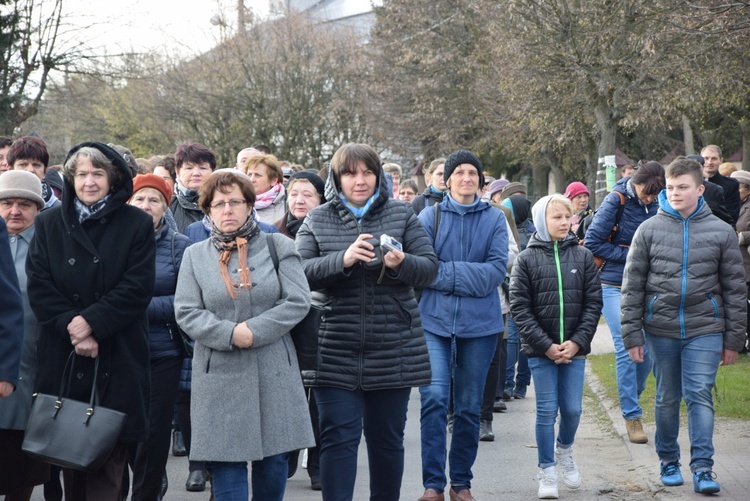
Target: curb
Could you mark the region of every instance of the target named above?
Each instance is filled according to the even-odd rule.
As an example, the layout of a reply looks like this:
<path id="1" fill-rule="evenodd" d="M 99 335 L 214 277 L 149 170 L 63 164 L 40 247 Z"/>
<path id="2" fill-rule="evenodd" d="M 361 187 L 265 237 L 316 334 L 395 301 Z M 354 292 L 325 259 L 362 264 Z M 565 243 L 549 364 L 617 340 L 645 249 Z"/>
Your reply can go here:
<path id="1" fill-rule="evenodd" d="M 625 445 L 635 466 L 635 470 L 644 470 L 641 479 L 655 500 L 663 500 L 674 499 L 660 482 L 654 481 L 654 475 L 657 471 L 659 460 L 653 446 L 653 433 L 649 434 L 649 442 L 645 444 L 634 444 L 629 441 L 623 419 L 619 412 L 619 406 L 612 404 L 606 395 L 603 386 L 589 364 L 585 365 L 585 381 L 589 388 L 595 396 L 599 407 L 607 417 L 615 431 Z"/>

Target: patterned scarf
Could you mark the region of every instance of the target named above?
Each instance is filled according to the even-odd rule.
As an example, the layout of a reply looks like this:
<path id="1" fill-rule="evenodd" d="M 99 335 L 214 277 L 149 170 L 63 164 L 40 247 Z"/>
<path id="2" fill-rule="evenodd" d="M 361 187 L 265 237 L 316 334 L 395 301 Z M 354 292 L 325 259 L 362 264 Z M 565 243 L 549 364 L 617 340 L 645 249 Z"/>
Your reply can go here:
<path id="1" fill-rule="evenodd" d="M 41 210 L 45 210 L 53 206 L 58 200 L 58 199 L 55 195 L 53 190 L 49 187 L 46 181 L 41 181 L 42 191 L 42 197 L 45 202 L 45 207 Z"/>
<path id="2" fill-rule="evenodd" d="M 259 210 L 269 207 L 280 194 L 284 194 L 285 191 L 283 186 L 281 183 L 277 183 L 276 185 L 266 192 L 256 196 L 256 201 L 254 207 Z"/>
<path id="3" fill-rule="evenodd" d="M 344 206 L 350 210 L 358 221 L 360 221 L 369 209 L 374 202 L 379 196 L 379 188 L 376 188 L 374 193 L 367 201 L 363 207 L 355 207 L 350 204 L 347 200 L 343 194 L 343 192 L 339 192 L 338 195 Z"/>
<path id="4" fill-rule="evenodd" d="M 260 232 L 257 222 L 252 217 L 248 217 L 245 223 L 236 231 L 229 233 L 225 233 L 218 229 L 213 221 L 209 217 L 209 222 L 211 227 L 210 240 L 219 252 L 219 266 L 222 277 L 229 294 L 232 299 L 236 299 L 235 288 L 247 289 L 248 291 L 252 289 L 252 285 L 249 268 L 247 262 L 247 244 L 248 240 Z M 233 282 L 229 276 L 228 265 L 231 255 L 234 250 L 238 250 L 238 270 L 240 279 L 240 283 Z"/>
<path id="5" fill-rule="evenodd" d="M 175 193 L 177 196 L 178 202 L 183 208 L 188 209 L 196 210 L 200 211 L 201 210 L 198 204 L 199 195 L 198 191 L 189 189 L 183 186 L 178 178 L 175 188 Z"/>
<path id="6" fill-rule="evenodd" d="M 81 223 L 103 209 L 108 201 L 112 198 L 112 194 L 108 194 L 103 198 L 89 207 L 80 201 L 78 197 L 74 197 L 74 208 L 78 217 L 79 223 Z"/>

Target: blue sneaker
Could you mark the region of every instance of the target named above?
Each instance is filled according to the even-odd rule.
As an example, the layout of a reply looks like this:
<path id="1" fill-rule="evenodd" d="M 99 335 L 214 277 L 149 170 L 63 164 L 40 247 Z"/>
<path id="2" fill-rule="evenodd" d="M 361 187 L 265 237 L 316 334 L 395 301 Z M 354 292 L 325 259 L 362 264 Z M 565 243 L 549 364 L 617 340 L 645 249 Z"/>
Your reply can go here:
<path id="1" fill-rule="evenodd" d="M 523 399 L 526 397 L 527 387 L 526 385 L 521 384 L 517 384 L 513 393 L 514 400 L 515 399 Z"/>
<path id="2" fill-rule="evenodd" d="M 676 461 L 666 463 L 662 462 L 660 473 L 662 483 L 666 486 L 677 486 L 682 485 L 684 481 L 680 471 L 680 463 Z"/>
<path id="3" fill-rule="evenodd" d="M 720 492 L 720 485 L 714 480 L 716 477 L 715 473 L 710 470 L 701 470 L 695 472 L 693 478 L 693 485 L 695 493 L 710 494 L 714 494 Z"/>

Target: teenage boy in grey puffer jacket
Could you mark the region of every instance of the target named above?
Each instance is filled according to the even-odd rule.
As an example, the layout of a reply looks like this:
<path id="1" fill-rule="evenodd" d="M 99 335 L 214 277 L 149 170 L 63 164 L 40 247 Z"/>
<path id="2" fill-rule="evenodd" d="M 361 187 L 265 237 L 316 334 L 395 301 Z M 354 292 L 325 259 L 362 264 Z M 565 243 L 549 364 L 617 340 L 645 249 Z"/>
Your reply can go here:
<path id="1" fill-rule="evenodd" d="M 747 304 L 744 269 L 736 235 L 732 227 L 716 218 L 703 200 L 702 167 L 698 162 L 683 157 L 675 160 L 666 168 L 666 189 L 659 194 L 660 208 L 657 215 L 646 221 L 636 231 L 626 262 L 622 287 L 622 335 L 624 344 L 634 362 L 643 362 L 643 346 L 645 342 L 653 360 L 657 389 L 655 414 L 656 422 L 656 449 L 661 461 L 661 481 L 668 486 L 682 485 L 683 481 L 679 466 L 680 452 L 678 442 L 680 400 L 684 399 L 687 406 L 691 453 L 690 465 L 695 493 L 712 494 L 721 490 L 712 471 L 714 450 L 712 441 L 714 418 L 712 394 L 718 366 L 733 364 L 744 342 Z"/>

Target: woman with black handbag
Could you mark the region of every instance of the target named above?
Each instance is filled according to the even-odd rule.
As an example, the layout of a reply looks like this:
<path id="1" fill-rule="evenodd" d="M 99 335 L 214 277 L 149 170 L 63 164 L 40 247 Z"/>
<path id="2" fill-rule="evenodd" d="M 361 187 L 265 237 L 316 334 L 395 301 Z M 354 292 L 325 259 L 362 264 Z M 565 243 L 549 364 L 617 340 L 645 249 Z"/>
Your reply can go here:
<path id="1" fill-rule="evenodd" d="M 247 176 L 233 172 L 217 172 L 208 177 L 201 186 L 199 204 L 209 219 L 211 237 L 188 248 L 184 254 L 175 295 L 175 313 L 179 325 L 195 342 L 192 372 L 192 392 L 191 411 L 192 431 L 190 459 L 205 461 L 212 478 L 212 489 L 216 501 L 246 501 L 248 497 L 248 462 L 252 462 L 252 484 L 253 500 L 282 501 L 287 479 L 288 452 L 314 445 L 306 399 L 289 331 L 304 318 L 310 307 L 309 288 L 293 243 L 286 238 L 271 235 L 280 265 L 277 272 L 270 254 L 267 238 L 252 215 L 255 196 L 252 184 Z"/>
<path id="2" fill-rule="evenodd" d="M 36 233 L 26 262 L 29 302 L 42 327 L 38 348 L 37 392 L 57 395 L 70 352 L 75 351 L 74 369 L 69 391 L 70 399 L 89 402 L 95 372 L 94 361 L 98 356 L 99 368 L 96 384 L 100 406 L 127 414 L 127 419 L 114 449 L 102 467 L 91 473 L 64 468 L 65 499 L 69 501 L 117 500 L 119 496 L 127 454 L 127 444 L 144 441 L 148 433 L 147 405 L 149 392 L 148 321 L 146 312 L 154 290 L 155 274 L 155 242 L 152 218 L 139 209 L 126 205 L 134 189 L 128 165 L 116 151 L 101 143 L 81 143 L 69 152 L 64 165 L 65 196 L 62 205 L 48 210 L 38 216 L 35 223 Z"/>
<path id="3" fill-rule="evenodd" d="M 133 488 L 132 501 L 158 501 L 162 487 L 162 480 L 168 456 L 173 411 L 182 364 L 186 351 L 174 314 L 174 296 L 182 255 L 191 242 L 187 237 L 174 230 L 165 220 L 172 195 L 172 191 L 164 179 L 154 174 L 145 174 L 134 177 L 134 192 L 129 204 L 141 209 L 152 217 L 156 244 L 156 282 L 154 295 L 148 307 L 150 369 L 151 381 L 149 427 L 149 436 L 147 440 L 131 447 L 130 456 L 133 472 Z"/>

